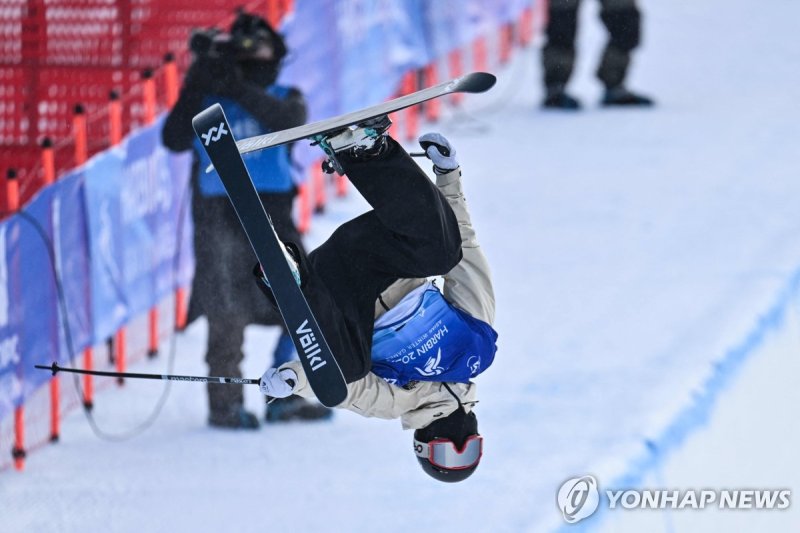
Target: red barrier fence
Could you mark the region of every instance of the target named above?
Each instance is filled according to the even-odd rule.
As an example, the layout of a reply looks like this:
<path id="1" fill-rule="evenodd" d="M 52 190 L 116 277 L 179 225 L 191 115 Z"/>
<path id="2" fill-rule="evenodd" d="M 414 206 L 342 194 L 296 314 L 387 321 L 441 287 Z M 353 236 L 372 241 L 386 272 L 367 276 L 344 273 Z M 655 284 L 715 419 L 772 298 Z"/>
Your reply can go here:
<path id="1" fill-rule="evenodd" d="M 0 160 L 6 168 L 15 167 L 20 184 L 20 200 L 23 204 L 45 183 L 40 144 L 45 137 L 53 140 L 52 158 L 56 176 L 77 165 L 74 153 L 92 155 L 112 144 L 112 139 L 150 121 L 157 112 L 175 101 L 179 85 L 179 71 L 186 67 L 188 57 L 186 44 L 192 28 L 228 24 L 235 8 L 247 3 L 236 0 L 118 0 L 4 0 L 0 14 Z M 246 7 L 277 22 L 291 6 L 291 0 L 259 0 Z M 77 103 L 82 106 L 88 132 L 85 146 L 76 147 L 73 135 L 74 110 Z M 109 121 L 109 96 L 113 90 L 119 95 L 119 122 Z M 170 52 L 177 63 L 165 68 L 165 55 Z M 140 83 L 149 71 L 151 83 Z M 115 123 L 121 129 L 110 131 Z"/>

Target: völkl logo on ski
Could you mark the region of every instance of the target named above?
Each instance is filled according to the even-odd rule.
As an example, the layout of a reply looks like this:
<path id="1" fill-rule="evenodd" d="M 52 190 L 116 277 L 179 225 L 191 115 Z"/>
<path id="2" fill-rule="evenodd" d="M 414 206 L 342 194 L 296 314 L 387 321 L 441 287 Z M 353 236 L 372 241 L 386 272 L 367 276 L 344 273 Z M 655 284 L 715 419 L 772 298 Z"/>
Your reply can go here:
<path id="1" fill-rule="evenodd" d="M 210 143 L 218 141 L 222 136 L 228 133 L 224 122 L 220 122 L 219 127 L 216 126 L 209 129 L 207 133 L 201 135 L 205 146 L 209 146 Z"/>
<path id="2" fill-rule="evenodd" d="M 304 322 L 297 328 L 296 332 L 299 338 L 304 354 L 312 368 L 313 372 L 326 365 L 326 361 L 317 356 L 321 351 L 321 350 L 312 330 L 308 326 L 308 320 L 304 320 Z"/>

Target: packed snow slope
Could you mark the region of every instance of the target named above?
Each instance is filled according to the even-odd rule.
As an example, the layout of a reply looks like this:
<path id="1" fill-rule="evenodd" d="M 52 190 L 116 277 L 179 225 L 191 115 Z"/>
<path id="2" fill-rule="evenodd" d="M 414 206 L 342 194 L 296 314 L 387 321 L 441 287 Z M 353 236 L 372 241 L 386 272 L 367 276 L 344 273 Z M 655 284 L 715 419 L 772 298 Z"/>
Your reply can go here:
<path id="1" fill-rule="evenodd" d="M 493 366 L 478 378 L 480 431 L 486 436 L 483 464 L 467 483 L 439 485 L 420 472 L 411 450 L 411 433 L 401 431 L 399 422 L 370 420 L 342 411 L 329 423 L 264 427 L 258 432 L 228 432 L 207 428 L 205 387 L 189 383 L 174 384 L 158 419 L 149 430 L 121 443 L 97 438 L 79 411 L 64 422 L 61 442 L 30 455 L 25 472 L 0 474 L 0 529 L 9 532 L 54 531 L 373 531 L 553 531 L 563 524 L 555 504 L 556 489 L 568 477 L 591 472 L 601 480 L 624 479 L 647 446 L 691 403 L 719 360 L 746 335 L 778 297 L 800 265 L 800 178 L 799 131 L 800 41 L 794 37 L 800 4 L 791 1 L 707 0 L 702 2 L 645 0 L 644 45 L 636 55 L 629 86 L 654 95 L 659 105 L 651 110 L 606 110 L 595 106 L 601 92 L 592 75 L 605 37 L 597 19 L 595 2 L 584 2 L 578 64 L 571 90 L 587 104 L 580 114 L 542 112 L 538 50 L 523 51 L 499 76 L 498 86 L 490 93 L 467 99 L 465 109 L 430 127 L 447 135 L 456 147 L 475 228 L 492 265 L 496 286 L 499 351 Z M 106 432 L 125 432 L 145 419 L 159 399 L 164 383 L 129 381 L 122 389 L 97 397 L 94 418 Z M 204 373 L 205 323 L 197 322 L 178 338 L 174 373 Z M 308 244 L 318 244 L 339 224 L 367 208 L 353 190 L 348 198 L 332 200 L 325 215 L 316 220 Z M 276 330 L 252 327 L 247 333 L 245 374 L 255 378 L 268 366 Z M 755 453 L 778 457 L 790 456 L 778 430 L 764 439 L 775 446 Z M 168 357 L 135 366 L 134 371 L 164 372 Z M 263 402 L 254 386 L 246 391 L 248 406 L 263 413 Z M 786 465 L 783 486 L 798 482 L 797 461 Z M 777 363 L 762 371 L 779 375 L 785 370 Z M 729 384 L 747 378 L 747 366 Z M 714 401 L 725 405 L 724 391 Z"/>

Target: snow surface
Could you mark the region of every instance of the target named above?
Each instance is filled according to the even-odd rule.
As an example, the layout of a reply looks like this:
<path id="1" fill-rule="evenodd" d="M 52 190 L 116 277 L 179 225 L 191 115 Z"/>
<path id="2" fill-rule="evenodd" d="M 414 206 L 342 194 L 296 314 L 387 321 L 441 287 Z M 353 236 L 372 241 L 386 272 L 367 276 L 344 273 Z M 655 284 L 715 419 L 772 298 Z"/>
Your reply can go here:
<path id="1" fill-rule="evenodd" d="M 800 374 L 800 358 L 797 353 L 800 342 L 800 300 L 796 291 L 792 303 L 785 308 L 782 319 L 777 322 L 765 321 L 768 330 L 758 345 L 758 351 L 742 362 L 740 376 L 729 389 L 723 387 L 721 400 L 708 419 L 703 421 L 704 409 L 692 409 L 704 423 L 687 435 L 684 444 L 642 472 L 640 481 L 626 486 L 674 489 L 754 489 L 793 489 L 795 503 L 789 509 L 757 512 L 720 510 L 713 505 L 701 511 L 691 510 L 670 511 L 630 510 L 608 512 L 600 530 L 611 533 L 648 533 L 733 531 L 764 532 L 797 532 L 800 528 L 800 514 L 797 508 L 797 489 L 800 484 L 800 464 L 796 457 L 800 442 L 800 425 L 786 422 L 795 419 L 800 397 L 797 387 L 797 378 Z M 593 517 L 583 522 L 590 527 L 597 519 Z M 703 399 L 695 399 L 702 407 Z"/>
<path id="2" fill-rule="evenodd" d="M 370 420 L 342 411 L 329 423 L 265 427 L 252 434 L 208 429 L 204 385 L 175 383 L 159 417 L 149 430 L 121 443 L 96 438 L 82 413 L 75 411 L 63 423 L 61 442 L 30 455 L 24 472 L 0 474 L 0 531 L 170 531 L 411 531 L 548 531 L 564 526 L 555 504 L 556 489 L 566 478 L 592 472 L 602 481 L 652 474 L 632 471 L 648 440 L 657 437 L 695 398 L 717 361 L 748 334 L 800 267 L 798 150 L 800 41 L 793 37 L 800 5 L 792 0 L 644 1 L 645 43 L 635 59 L 629 86 L 654 94 L 660 104 L 653 110 L 604 110 L 594 106 L 601 92 L 592 75 L 604 38 L 593 1 L 583 8 L 578 69 L 571 89 L 588 105 L 579 115 L 539 111 L 541 92 L 537 50 L 520 53 L 491 93 L 467 100 L 466 110 L 433 127 L 448 136 L 457 148 L 476 230 L 494 269 L 500 351 L 493 366 L 479 380 L 479 426 L 486 439 L 483 465 L 467 483 L 440 486 L 420 473 L 400 422 Z M 788 446 L 779 424 L 756 425 L 758 439 L 748 445 L 746 432 L 729 420 L 705 442 L 692 441 L 695 476 L 674 479 L 714 485 L 720 461 L 703 478 L 704 458 L 716 458 L 720 445 L 770 464 L 773 477 L 737 480 L 752 487 L 763 482 L 800 489 L 797 459 L 790 453 L 773 454 L 773 446 Z M 130 381 L 122 390 L 104 393 L 96 400 L 95 419 L 104 432 L 125 432 L 144 420 L 157 402 L 164 383 Z M 741 399 L 771 385 L 770 377 L 798 370 L 770 357 L 752 382 L 747 365 L 717 397 L 719 406 L 732 396 L 743 420 L 757 420 L 762 405 Z M 204 373 L 205 323 L 197 322 L 178 338 L 174 373 Z M 348 198 L 332 200 L 325 216 L 316 220 L 308 244 L 319 243 L 338 225 L 366 208 L 354 192 Z M 276 330 L 252 327 L 247 332 L 245 374 L 258 377 L 268 363 Z M 134 366 L 138 372 L 166 372 L 167 357 Z M 796 503 L 782 525 L 800 530 Z M 248 406 L 263 410 L 256 387 L 247 390 Z M 785 395 L 797 405 L 796 391 Z"/>

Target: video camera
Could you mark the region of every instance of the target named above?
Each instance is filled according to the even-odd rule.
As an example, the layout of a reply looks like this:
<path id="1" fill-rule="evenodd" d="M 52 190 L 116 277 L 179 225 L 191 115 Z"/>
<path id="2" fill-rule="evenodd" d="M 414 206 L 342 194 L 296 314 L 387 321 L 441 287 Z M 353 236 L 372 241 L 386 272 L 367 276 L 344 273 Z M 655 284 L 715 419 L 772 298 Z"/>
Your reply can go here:
<path id="1" fill-rule="evenodd" d="M 189 46 L 190 50 L 198 57 L 229 58 L 236 58 L 246 54 L 252 47 L 255 44 L 252 39 L 246 39 L 238 38 L 217 28 L 197 29 L 193 31 L 190 37 Z"/>
<path id="2" fill-rule="evenodd" d="M 229 58 L 238 59 L 249 56 L 260 46 L 267 44 L 272 48 L 274 60 L 279 61 L 287 54 L 286 44 L 283 39 L 262 17 L 239 10 L 233 22 L 229 33 L 214 27 L 205 29 L 196 29 L 192 32 L 189 43 L 190 50 L 198 57 Z"/>

